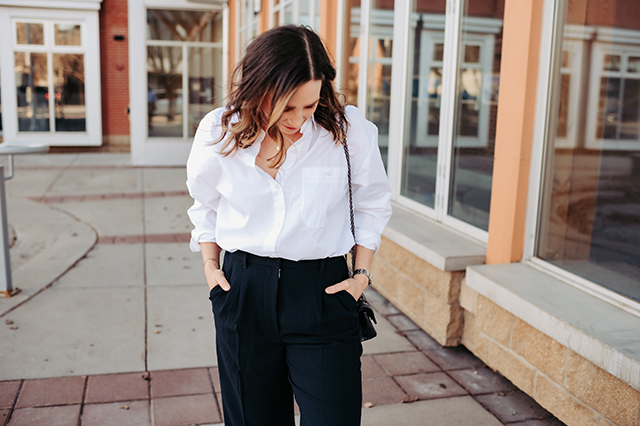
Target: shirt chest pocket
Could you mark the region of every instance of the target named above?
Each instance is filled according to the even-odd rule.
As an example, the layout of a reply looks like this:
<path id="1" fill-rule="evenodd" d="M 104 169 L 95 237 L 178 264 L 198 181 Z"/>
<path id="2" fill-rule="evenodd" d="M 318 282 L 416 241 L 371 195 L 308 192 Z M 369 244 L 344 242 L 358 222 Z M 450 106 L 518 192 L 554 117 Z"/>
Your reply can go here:
<path id="1" fill-rule="evenodd" d="M 346 168 L 334 167 L 310 167 L 302 170 L 302 217 L 305 224 L 310 227 L 315 228 L 324 227 L 329 217 L 331 212 L 337 208 L 339 203 L 346 202 L 347 186 Z M 346 204 L 344 208 L 349 208 Z"/>

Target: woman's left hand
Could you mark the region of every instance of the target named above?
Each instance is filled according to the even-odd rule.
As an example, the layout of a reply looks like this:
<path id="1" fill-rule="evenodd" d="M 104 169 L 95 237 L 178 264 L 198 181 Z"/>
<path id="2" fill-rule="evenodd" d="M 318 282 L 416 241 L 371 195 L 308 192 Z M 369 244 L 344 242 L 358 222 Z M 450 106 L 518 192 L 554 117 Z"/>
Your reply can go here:
<path id="1" fill-rule="evenodd" d="M 368 279 L 365 275 L 361 274 L 356 274 L 353 278 L 349 278 L 343 281 L 331 286 L 326 288 L 325 291 L 328 294 L 334 294 L 344 290 L 346 291 L 357 301 L 367 287 L 368 285 Z"/>

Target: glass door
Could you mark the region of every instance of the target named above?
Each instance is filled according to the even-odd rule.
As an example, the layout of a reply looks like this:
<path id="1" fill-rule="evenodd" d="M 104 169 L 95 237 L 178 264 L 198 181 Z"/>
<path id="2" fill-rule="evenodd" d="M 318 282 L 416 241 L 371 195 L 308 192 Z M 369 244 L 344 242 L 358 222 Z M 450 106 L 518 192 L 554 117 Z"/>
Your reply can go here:
<path id="1" fill-rule="evenodd" d="M 133 165 L 185 165 L 198 124 L 206 114 L 222 105 L 226 89 L 228 38 L 226 34 L 228 15 L 222 6 L 197 6 L 186 0 L 179 1 L 169 10 L 160 4 L 154 8 L 153 1 L 129 0 L 130 23 L 136 22 L 143 25 L 130 25 L 129 41 L 130 59 L 131 148 Z"/>

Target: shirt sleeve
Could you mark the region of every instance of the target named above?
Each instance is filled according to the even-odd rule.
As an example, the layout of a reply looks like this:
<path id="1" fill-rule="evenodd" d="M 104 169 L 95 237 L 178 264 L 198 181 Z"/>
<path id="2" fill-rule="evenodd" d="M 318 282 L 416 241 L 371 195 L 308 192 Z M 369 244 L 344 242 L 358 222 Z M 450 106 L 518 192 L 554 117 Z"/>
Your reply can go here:
<path id="1" fill-rule="evenodd" d="M 193 252 L 200 251 L 199 242 L 216 242 L 216 233 L 217 211 L 220 198 L 220 194 L 216 188 L 221 172 L 217 149 L 218 145 L 213 145 L 219 135 L 219 128 L 220 110 L 216 110 L 205 116 L 198 127 L 187 163 L 187 186 L 189 193 L 194 200 L 194 204 L 188 210 L 188 215 L 195 228 L 191 231 L 190 248 Z"/>
<path id="2" fill-rule="evenodd" d="M 352 171 L 352 183 L 356 237 L 357 244 L 375 251 L 379 248 L 382 232 L 392 214 L 391 203 L 391 191 L 378 146 L 378 129 L 374 124 L 365 119 L 359 110 L 352 106 L 348 106 L 346 110 L 349 127 L 347 134 L 347 143 L 349 147 Z"/>

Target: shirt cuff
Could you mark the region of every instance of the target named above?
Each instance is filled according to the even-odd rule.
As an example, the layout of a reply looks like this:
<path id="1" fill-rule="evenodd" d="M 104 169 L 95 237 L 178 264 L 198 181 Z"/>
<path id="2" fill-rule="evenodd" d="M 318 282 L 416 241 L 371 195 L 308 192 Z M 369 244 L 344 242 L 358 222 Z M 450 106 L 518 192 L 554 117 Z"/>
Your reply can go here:
<path id="1" fill-rule="evenodd" d="M 191 232 L 191 236 L 189 245 L 192 252 L 200 252 L 201 250 L 199 242 L 211 242 L 216 243 L 215 235 L 206 233 L 199 232 L 194 229 Z"/>
<path id="2" fill-rule="evenodd" d="M 374 251 L 374 255 L 377 251 L 381 243 L 381 237 L 377 233 L 370 231 L 362 229 L 356 229 L 357 244 L 363 247 Z"/>

